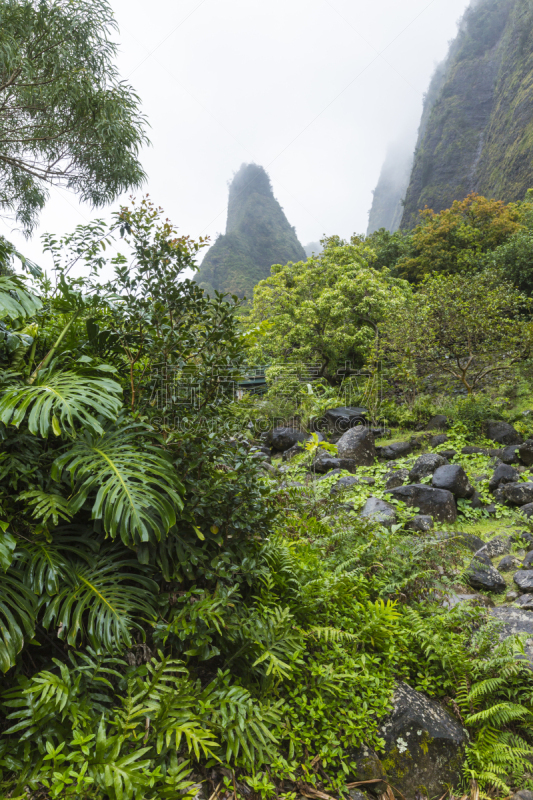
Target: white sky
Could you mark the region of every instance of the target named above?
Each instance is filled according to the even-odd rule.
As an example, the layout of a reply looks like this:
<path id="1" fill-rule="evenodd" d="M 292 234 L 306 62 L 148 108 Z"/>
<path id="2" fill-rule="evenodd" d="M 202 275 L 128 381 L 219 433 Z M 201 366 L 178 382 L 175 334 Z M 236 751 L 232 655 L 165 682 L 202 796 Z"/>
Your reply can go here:
<path id="1" fill-rule="evenodd" d="M 455 36 L 457 22 L 469 0 L 236 0 L 111 0 L 120 29 L 119 69 L 140 96 L 151 126 L 151 145 L 141 156 L 149 177 L 146 190 L 184 234 L 214 236 L 226 228 L 227 183 L 242 163 L 253 161 L 268 169 L 275 192 L 302 244 L 319 239 L 324 233 L 345 236 L 365 231 L 373 194 L 388 143 L 418 124 L 423 96 L 435 65 L 445 56 L 449 40 Z M 32 258 L 47 268 L 38 237 L 42 231 L 64 233 L 101 212 L 79 204 L 73 194 L 54 188 L 34 238 L 28 242 L 5 220 L 0 221 L 0 230 Z"/>

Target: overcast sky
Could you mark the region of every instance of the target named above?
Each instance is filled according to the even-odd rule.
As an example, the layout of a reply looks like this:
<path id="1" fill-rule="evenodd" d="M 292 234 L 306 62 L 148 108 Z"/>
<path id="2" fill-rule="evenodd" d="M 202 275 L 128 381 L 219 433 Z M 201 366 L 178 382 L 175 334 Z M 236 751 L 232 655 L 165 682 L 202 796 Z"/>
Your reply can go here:
<path id="1" fill-rule="evenodd" d="M 435 65 L 443 58 L 468 0 L 249 0 L 111 0 L 120 29 L 120 71 L 140 95 L 151 126 L 151 146 L 141 154 L 149 178 L 146 189 L 184 234 L 214 236 L 225 229 L 228 181 L 244 161 L 264 165 L 271 177 L 274 191 L 303 245 L 328 233 L 348 237 L 354 232 L 365 232 L 373 194 L 388 143 L 418 124 L 422 100 Z M 38 235 L 43 231 L 62 233 L 98 214 L 64 190 L 52 189 L 50 201 L 42 216 L 40 229 L 29 243 L 2 220 L 0 230 L 45 267 Z"/>

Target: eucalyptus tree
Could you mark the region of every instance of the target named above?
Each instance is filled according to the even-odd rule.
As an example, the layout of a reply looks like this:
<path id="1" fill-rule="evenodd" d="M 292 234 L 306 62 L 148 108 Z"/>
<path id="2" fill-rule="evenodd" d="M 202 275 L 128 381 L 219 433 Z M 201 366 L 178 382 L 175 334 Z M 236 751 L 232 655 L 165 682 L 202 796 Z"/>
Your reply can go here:
<path id="1" fill-rule="evenodd" d="M 141 112 L 139 98 L 128 84 L 120 79 L 115 62 L 117 46 L 109 36 L 118 29 L 108 0 L 0 0 L 0 208 L 15 215 L 27 233 L 31 231 L 47 199 L 50 185 L 64 186 L 78 193 L 82 199 L 96 206 L 104 205 L 129 188 L 140 186 L 146 177 L 138 159 L 139 149 L 147 142 L 145 118 Z"/>

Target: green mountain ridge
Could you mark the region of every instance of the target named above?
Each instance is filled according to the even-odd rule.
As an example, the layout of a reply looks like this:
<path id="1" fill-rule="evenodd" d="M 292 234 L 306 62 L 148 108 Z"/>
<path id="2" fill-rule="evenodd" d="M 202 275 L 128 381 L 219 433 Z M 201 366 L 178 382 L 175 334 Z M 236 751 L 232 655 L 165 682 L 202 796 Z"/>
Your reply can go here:
<path id="1" fill-rule="evenodd" d="M 274 197 L 270 180 L 265 170 L 256 164 L 243 164 L 230 184 L 226 233 L 219 236 L 204 258 L 195 280 L 208 294 L 213 295 L 215 290 L 251 299 L 256 284 L 270 275 L 271 265 L 279 263 L 284 264 L 290 261 L 306 260 L 306 254 L 278 201 Z"/>
<path id="2" fill-rule="evenodd" d="M 527 190 L 533 183 L 533 7 L 530 0 L 481 0 L 468 8 L 460 24 L 458 35 L 451 45 L 447 58 L 434 75 L 426 98 L 409 186 L 406 194 L 401 228 L 411 228 L 417 223 L 419 209 L 427 206 L 438 212 L 472 192 L 508 202 L 524 199 Z"/>

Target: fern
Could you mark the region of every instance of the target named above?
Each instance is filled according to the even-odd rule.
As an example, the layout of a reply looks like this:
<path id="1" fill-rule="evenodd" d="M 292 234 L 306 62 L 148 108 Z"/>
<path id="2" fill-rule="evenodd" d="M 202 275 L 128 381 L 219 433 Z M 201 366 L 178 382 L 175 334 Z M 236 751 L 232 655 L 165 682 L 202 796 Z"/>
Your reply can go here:
<path id="1" fill-rule="evenodd" d="M 21 319 L 32 316 L 42 307 L 42 302 L 33 294 L 27 290 L 23 278 L 19 276 L 9 275 L 10 276 L 0 275 L 0 318 Z"/>

